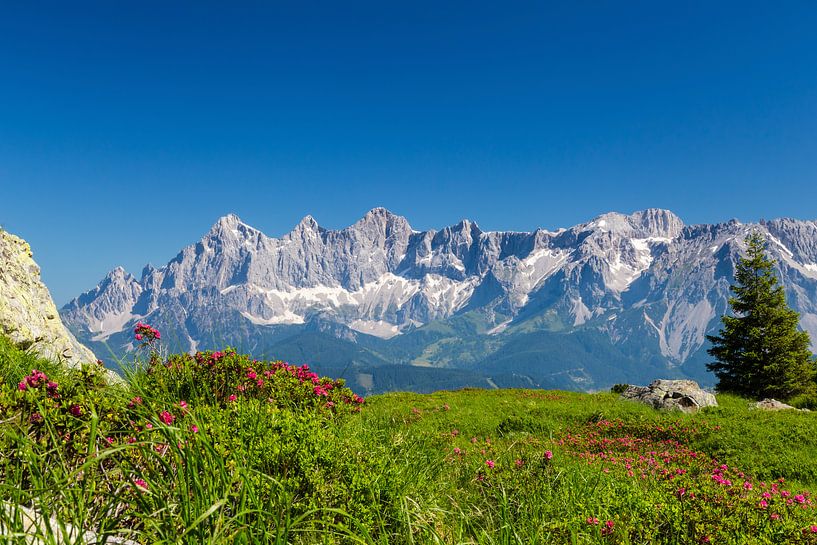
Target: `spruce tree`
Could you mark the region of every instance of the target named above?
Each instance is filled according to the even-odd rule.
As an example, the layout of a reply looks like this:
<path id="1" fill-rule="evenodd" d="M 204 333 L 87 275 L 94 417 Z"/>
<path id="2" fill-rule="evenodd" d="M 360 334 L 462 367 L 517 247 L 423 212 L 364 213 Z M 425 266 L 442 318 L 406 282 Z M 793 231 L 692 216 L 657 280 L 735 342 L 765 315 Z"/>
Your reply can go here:
<path id="1" fill-rule="evenodd" d="M 713 346 L 707 352 L 718 361 L 707 364 L 707 369 L 715 373 L 719 381 L 717 390 L 755 398 L 770 397 L 784 400 L 800 394 L 814 393 L 815 365 L 810 349 L 809 333 L 798 329 L 799 314 L 787 305 L 784 291 L 774 272 L 775 262 L 767 256 L 765 238 L 755 230 L 745 240 L 748 248 L 745 256 L 738 260 L 735 276 L 736 284 L 729 287 L 733 294 L 729 301 L 733 315 L 722 315 L 723 326 L 718 336 L 706 336 Z"/>

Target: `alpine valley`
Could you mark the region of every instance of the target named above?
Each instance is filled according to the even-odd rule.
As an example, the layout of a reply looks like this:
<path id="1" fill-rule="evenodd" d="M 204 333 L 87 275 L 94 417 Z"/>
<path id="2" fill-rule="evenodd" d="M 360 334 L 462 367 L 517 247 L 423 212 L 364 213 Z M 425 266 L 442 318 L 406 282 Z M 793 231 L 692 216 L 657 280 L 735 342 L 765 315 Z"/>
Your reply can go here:
<path id="1" fill-rule="evenodd" d="M 686 225 L 669 210 L 650 209 L 629 214 L 609 213 L 566 230 L 523 232 L 486 232 L 467 219 L 439 231 L 414 231 L 405 218 L 378 207 L 344 230 L 325 230 L 309 215 L 282 238 L 271 238 L 232 215 L 220 218 L 200 241 L 187 247 L 162 268 L 145 267 L 138 279 L 121 268 L 114 269 L 95 288 L 76 298 L 59 311 L 73 334 L 109 362 L 132 361 L 132 329 L 138 320 L 159 328 L 171 350 L 194 351 L 232 346 L 259 357 L 284 359 L 293 363 L 310 363 L 322 373 L 343 377 L 358 391 L 372 393 L 398 389 L 427 391 L 445 388 L 518 386 L 589 390 L 605 389 L 616 383 L 644 383 L 656 378 L 692 378 L 711 387 L 715 378 L 706 371 L 706 334 L 718 331 L 744 237 L 755 228 L 765 235 L 791 306 L 801 313 L 801 326 L 817 340 L 817 222 L 780 219 L 747 225 L 734 220 L 713 225 Z"/>

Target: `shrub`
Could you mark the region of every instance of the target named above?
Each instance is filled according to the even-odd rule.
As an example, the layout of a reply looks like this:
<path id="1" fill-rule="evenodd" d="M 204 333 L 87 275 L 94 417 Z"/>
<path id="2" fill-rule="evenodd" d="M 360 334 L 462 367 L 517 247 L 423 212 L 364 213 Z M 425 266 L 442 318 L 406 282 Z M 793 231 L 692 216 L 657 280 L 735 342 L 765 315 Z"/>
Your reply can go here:
<path id="1" fill-rule="evenodd" d="M 88 434 L 103 434 L 123 424 L 124 416 L 117 413 L 115 387 L 108 384 L 108 372 L 99 364 L 83 365 L 79 370 L 63 370 L 59 383 L 55 377 L 35 368 L 15 385 L 8 385 L 0 390 L 0 417 L 8 424 L 15 424 L 16 429 L 41 444 L 56 442 L 56 446 L 72 455 L 78 454 L 77 448 L 86 449 L 88 441 L 94 439 Z M 88 424 L 91 419 L 95 419 L 93 431 Z M 7 440 L 13 435 L 7 433 L 0 436 Z M 11 429 L 7 426 L 2 429 L 7 432 Z"/>
<path id="2" fill-rule="evenodd" d="M 229 404 L 249 400 L 261 400 L 276 408 L 320 412 L 330 415 L 359 411 L 364 400 L 346 387 L 344 381 L 321 377 L 310 370 L 308 365 L 296 366 L 279 361 L 259 361 L 248 355 L 238 354 L 234 349 L 228 348 L 223 351 L 198 352 L 194 355 L 184 354 L 173 354 L 165 361 L 152 357 L 146 369 L 132 377 L 142 390 L 171 401 L 182 399 L 192 402 L 223 407 Z"/>
<path id="3" fill-rule="evenodd" d="M 619 395 L 623 393 L 628 389 L 630 385 L 628 384 L 615 384 L 610 390 L 611 393 Z"/>
<path id="4" fill-rule="evenodd" d="M 289 531 L 294 519 L 311 511 L 314 515 L 301 521 L 314 531 L 326 524 L 337 525 L 344 516 L 331 509 L 343 509 L 373 522 L 367 494 L 348 495 L 349 490 L 371 490 L 377 488 L 358 455 L 349 457 L 332 429 L 339 416 L 359 411 L 363 401 L 340 382 L 316 375 L 306 366 L 297 367 L 278 362 L 262 362 L 229 351 L 174 355 L 162 362 L 153 351 L 148 367 L 131 375 L 132 383 L 123 386 L 109 385 L 105 369 L 96 365 L 65 371 L 58 383 L 45 372 L 34 369 L 15 384 L 0 384 L 0 499 L 14 505 L 35 505 L 47 516 L 70 522 L 75 526 L 143 533 L 151 540 L 175 542 L 180 531 L 190 529 L 186 543 L 202 543 L 218 532 L 233 536 L 218 542 L 290 542 Z M 0 511 L 0 528 L 16 526 Z"/>
<path id="5" fill-rule="evenodd" d="M 787 403 L 799 409 L 817 410 L 817 394 L 812 393 L 810 394 L 803 394 L 793 397 Z"/>

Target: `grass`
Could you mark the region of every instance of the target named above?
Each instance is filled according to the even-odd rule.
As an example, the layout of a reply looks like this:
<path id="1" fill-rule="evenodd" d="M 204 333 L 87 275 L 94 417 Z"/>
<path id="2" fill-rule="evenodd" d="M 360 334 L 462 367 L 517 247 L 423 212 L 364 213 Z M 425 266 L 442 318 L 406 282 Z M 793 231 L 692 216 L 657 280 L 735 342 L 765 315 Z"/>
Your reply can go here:
<path id="1" fill-rule="evenodd" d="M 7 384 L 15 384 L 21 380 L 31 369 L 40 369 L 51 375 L 58 377 L 63 375 L 63 368 L 58 364 L 26 351 L 18 349 L 7 337 L 0 335 L 0 379 Z"/>
<path id="2" fill-rule="evenodd" d="M 124 385 L 107 385 L 99 371 L 62 372 L 57 401 L 42 394 L 43 387 L 20 392 L 16 385 L 30 370 L 29 363 L 8 344 L 0 344 L 0 357 L 23 364 L 4 368 L 5 383 L 0 392 L 0 499 L 4 502 L 0 517 L 6 543 L 25 543 L 38 529 L 26 526 L 21 507 L 34 509 L 56 523 L 39 527 L 43 543 L 82 543 L 77 529 L 130 539 L 142 544 L 167 543 L 552 544 L 817 543 L 817 516 L 807 490 L 817 488 L 817 414 L 751 412 L 745 399 L 719 395 L 720 406 L 692 415 L 659 412 L 611 395 L 532 390 L 466 390 L 428 394 L 393 393 L 367 399 L 360 412 L 328 410 L 310 398 L 311 387 L 287 393 L 289 405 L 271 401 L 271 390 L 225 402 L 229 391 L 208 386 L 197 366 L 135 371 Z"/>

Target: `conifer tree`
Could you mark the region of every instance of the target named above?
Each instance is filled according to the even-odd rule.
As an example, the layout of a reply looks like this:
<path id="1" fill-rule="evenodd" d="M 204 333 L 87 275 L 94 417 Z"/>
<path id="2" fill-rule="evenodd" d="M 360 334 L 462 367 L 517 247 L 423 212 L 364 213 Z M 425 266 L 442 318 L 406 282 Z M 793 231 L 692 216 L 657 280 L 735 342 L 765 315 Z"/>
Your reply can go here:
<path id="1" fill-rule="evenodd" d="M 717 391 L 734 393 L 755 398 L 769 397 L 787 399 L 800 394 L 813 393 L 815 386 L 815 363 L 810 350 L 810 339 L 808 333 L 798 329 L 799 314 L 787 305 L 784 291 L 774 272 L 775 262 L 767 256 L 765 239 L 759 232 L 755 231 L 746 237 L 747 253 L 737 263 L 735 276 L 736 284 L 729 287 L 733 294 L 729 301 L 733 314 L 722 316 L 723 327 L 717 336 L 706 336 L 713 346 L 707 352 L 718 361 L 706 365 L 718 378 Z"/>

